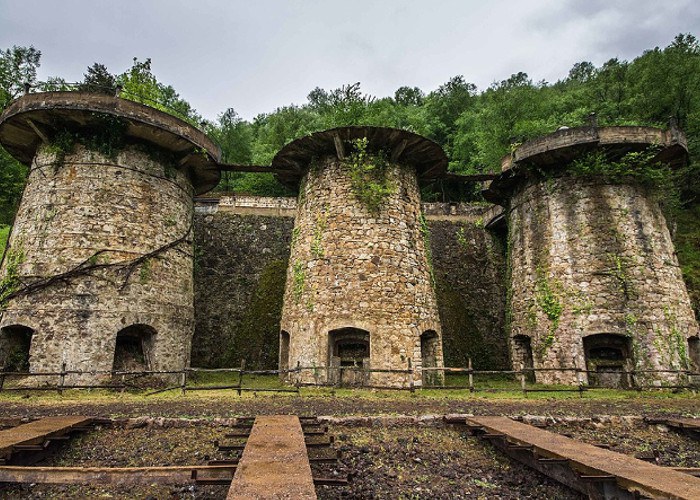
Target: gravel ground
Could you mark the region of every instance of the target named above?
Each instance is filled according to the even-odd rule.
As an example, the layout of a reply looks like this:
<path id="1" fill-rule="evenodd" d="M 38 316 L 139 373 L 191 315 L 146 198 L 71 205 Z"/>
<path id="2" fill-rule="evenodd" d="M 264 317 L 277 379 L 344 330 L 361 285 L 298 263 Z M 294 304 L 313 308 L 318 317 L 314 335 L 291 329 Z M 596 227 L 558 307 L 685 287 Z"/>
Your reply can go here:
<path id="1" fill-rule="evenodd" d="M 143 415 L 177 417 L 225 417 L 274 414 L 321 415 L 431 414 L 470 413 L 477 415 L 522 415 L 526 414 L 564 416 L 629 415 L 652 416 L 673 415 L 700 416 L 700 397 L 636 397 L 616 399 L 569 398 L 525 399 L 454 398 L 447 395 L 443 398 L 399 396 L 391 393 L 385 397 L 315 397 L 269 396 L 257 397 L 181 397 L 168 399 L 144 398 L 135 401 L 132 396 L 105 398 L 92 402 L 83 398 L 72 400 L 68 397 L 50 400 L 35 396 L 0 400 L 0 417 L 22 417 L 52 415 L 85 415 L 137 417 Z"/>
<path id="2" fill-rule="evenodd" d="M 662 465 L 690 467 L 700 467 L 700 444 L 661 426 L 647 425 L 636 419 L 616 419 L 603 423 L 587 418 L 602 415 L 660 416 L 665 415 L 699 416 L 700 404 L 697 398 L 565 399 L 497 400 L 484 398 L 366 397 L 196 397 L 137 400 L 132 397 L 103 399 L 93 402 L 67 398 L 50 400 L 33 396 L 27 399 L 11 398 L 0 401 L 0 417 L 6 418 L 51 415 L 85 414 L 106 417 L 156 417 L 199 418 L 201 423 L 184 427 L 154 424 L 138 428 L 108 427 L 85 434 L 62 445 L 60 451 L 42 465 L 83 466 L 151 466 L 205 464 L 207 460 L 235 456 L 216 451 L 213 440 L 231 441 L 223 438 L 228 428 L 213 423 L 213 419 L 244 415 L 291 413 L 302 415 L 415 415 L 457 413 L 523 415 L 575 416 L 583 419 L 576 422 L 559 422 L 547 428 L 593 444 L 607 444 L 615 451 L 653 460 Z M 559 499 L 580 498 L 578 494 L 502 456 L 494 449 L 459 429 L 416 425 L 365 427 L 337 423 L 330 426 L 330 433 L 336 436 L 335 447 L 342 451 L 343 459 L 336 465 L 314 465 L 315 474 L 326 477 L 352 476 L 352 483 L 345 487 L 317 487 L 319 498 L 555 498 Z M 72 486 L 21 485 L 0 487 L 0 498 L 65 498 L 206 499 L 225 498 L 227 486 L 147 486 L 132 490 L 112 488 Z"/>
<path id="3" fill-rule="evenodd" d="M 442 428 L 408 427 L 376 428 L 335 427 L 331 429 L 337 438 L 337 448 L 343 452 L 343 459 L 336 468 L 313 467 L 319 475 L 332 476 L 334 469 L 341 477 L 349 474 L 353 476 L 351 484 L 344 487 L 316 487 L 320 499 L 347 498 L 378 499 L 382 498 L 451 499 L 463 498 L 476 499 L 581 499 L 581 495 L 502 456 L 495 449 L 462 431 Z"/>
<path id="4" fill-rule="evenodd" d="M 444 428 L 410 426 L 379 428 L 332 426 L 329 432 L 336 437 L 335 448 L 341 451 L 343 458 L 336 464 L 313 464 L 314 475 L 326 477 L 352 477 L 350 485 L 343 487 L 316 487 L 320 499 L 345 498 L 431 498 L 520 499 L 535 498 L 580 499 L 580 495 L 501 456 L 490 447 L 460 430 Z M 56 455 L 41 465 L 118 467 L 168 465 L 205 464 L 208 459 L 236 456 L 216 451 L 213 440 L 232 441 L 223 438 L 227 428 L 201 425 L 187 428 L 163 428 L 152 426 L 137 429 L 105 428 L 87 433 L 64 445 Z M 112 498 L 159 499 L 179 498 L 214 499 L 226 498 L 227 486 L 147 486 L 131 489 L 108 487 L 22 485 L 0 488 L 0 499 L 43 498 L 54 499 Z"/>
<path id="5" fill-rule="evenodd" d="M 649 425 L 639 422 L 604 424 L 593 421 L 573 424 L 567 423 L 560 423 L 547 427 L 547 429 L 591 444 L 608 446 L 610 450 L 643 459 L 659 465 L 673 467 L 700 467 L 700 442 L 671 430 L 663 425 Z"/>

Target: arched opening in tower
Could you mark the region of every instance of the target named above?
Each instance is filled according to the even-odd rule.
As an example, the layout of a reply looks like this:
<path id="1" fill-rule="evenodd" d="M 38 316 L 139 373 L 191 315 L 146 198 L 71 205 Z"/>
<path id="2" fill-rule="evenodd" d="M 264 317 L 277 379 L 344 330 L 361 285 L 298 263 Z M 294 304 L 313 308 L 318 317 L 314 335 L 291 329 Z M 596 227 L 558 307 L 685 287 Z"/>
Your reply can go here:
<path id="1" fill-rule="evenodd" d="M 135 324 L 120 330 L 117 334 L 114 357 L 113 370 L 118 371 L 144 371 L 152 369 L 151 359 L 153 342 L 156 332 L 151 326 L 140 324 Z"/>
<path id="2" fill-rule="evenodd" d="M 512 347 L 513 359 L 512 365 L 515 370 L 525 370 L 525 376 L 527 381 L 531 382 L 535 382 L 534 362 L 531 341 L 531 337 L 524 335 L 517 335 L 512 338 Z"/>
<path id="3" fill-rule="evenodd" d="M 631 339 L 625 335 L 617 334 L 602 333 L 587 336 L 583 338 L 583 344 L 589 385 L 598 387 L 621 388 L 628 388 L 632 386 L 631 379 L 629 372 L 633 367 Z"/>
<path id="4" fill-rule="evenodd" d="M 0 352 L 2 355 L 2 365 L 6 371 L 25 372 L 29 372 L 30 364 L 29 359 L 32 338 L 34 333 L 32 328 L 22 325 L 13 325 L 4 327 L 0 331 Z"/>
<path id="5" fill-rule="evenodd" d="M 370 360 L 370 332 L 357 328 L 348 327 L 329 331 L 328 360 L 328 382 L 332 384 L 345 385 L 365 385 L 368 379 L 368 374 L 360 370 L 369 368 Z"/>
<path id="6" fill-rule="evenodd" d="M 690 364 L 690 369 L 699 374 L 700 374 L 700 336 L 688 337 L 688 353 Z"/>
<path id="7" fill-rule="evenodd" d="M 279 370 L 283 371 L 289 369 L 290 340 L 290 334 L 286 331 L 282 330 L 280 333 L 280 337 L 279 366 Z M 287 374 L 279 374 L 283 377 L 287 377 Z"/>
<path id="8" fill-rule="evenodd" d="M 432 370 L 432 368 L 437 368 L 438 364 L 439 345 L 440 341 L 439 337 L 436 331 L 432 330 L 426 330 L 420 337 L 422 369 L 422 379 L 423 385 L 429 386 L 436 385 L 440 385 L 441 379 L 439 370 Z"/>

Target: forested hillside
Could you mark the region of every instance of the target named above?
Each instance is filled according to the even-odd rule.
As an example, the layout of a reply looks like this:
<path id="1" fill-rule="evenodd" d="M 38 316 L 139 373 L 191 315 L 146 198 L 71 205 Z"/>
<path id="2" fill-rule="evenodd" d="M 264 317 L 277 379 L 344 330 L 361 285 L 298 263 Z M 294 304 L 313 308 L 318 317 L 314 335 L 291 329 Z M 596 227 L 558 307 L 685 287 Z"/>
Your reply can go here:
<path id="1" fill-rule="evenodd" d="M 170 86 L 159 82 L 151 70 L 150 60 L 138 61 L 121 74 L 112 74 L 103 65 L 96 63 L 88 69 L 80 89 L 111 92 L 118 83 L 123 89 L 122 96 L 148 104 L 179 115 L 205 128 L 221 145 L 226 163 L 267 165 L 277 151 L 290 140 L 314 131 L 344 125 L 363 124 L 404 128 L 432 138 L 443 146 L 450 159 L 450 170 L 462 173 L 495 171 L 500 157 L 525 140 L 554 131 L 561 126 L 583 125 L 591 113 L 596 113 L 599 125 L 640 124 L 667 126 L 670 117 L 675 119 L 688 136 L 691 158 L 689 167 L 674 174 L 676 190 L 662 193 L 668 212 L 682 266 L 697 309 L 700 302 L 700 175 L 700 47 L 694 35 L 684 34 L 676 37 L 667 47 L 650 49 L 631 61 L 612 59 L 598 67 L 586 61 L 575 64 L 566 78 L 553 83 L 536 81 L 521 71 L 481 92 L 463 76 L 456 76 L 431 92 L 408 86 L 398 88 L 392 97 L 375 97 L 364 94 L 358 82 L 334 90 L 312 89 L 305 103 L 287 105 L 248 121 L 241 119 L 233 108 L 225 109 L 215 122 L 207 122 Z M 62 79 L 54 78 L 42 83 L 36 81 L 36 70 L 40 63 L 40 52 L 32 47 L 12 47 L 0 53 L 0 109 L 23 92 L 25 81 L 42 90 L 59 90 L 67 87 Z M 10 224 L 21 193 L 26 170 L 0 149 L 0 226 Z M 217 189 L 263 195 L 290 194 L 268 174 L 227 173 Z M 478 187 L 459 193 L 462 199 L 479 199 Z M 444 191 L 437 191 L 429 196 L 450 196 Z M 0 228 L 0 244 L 6 230 Z"/>

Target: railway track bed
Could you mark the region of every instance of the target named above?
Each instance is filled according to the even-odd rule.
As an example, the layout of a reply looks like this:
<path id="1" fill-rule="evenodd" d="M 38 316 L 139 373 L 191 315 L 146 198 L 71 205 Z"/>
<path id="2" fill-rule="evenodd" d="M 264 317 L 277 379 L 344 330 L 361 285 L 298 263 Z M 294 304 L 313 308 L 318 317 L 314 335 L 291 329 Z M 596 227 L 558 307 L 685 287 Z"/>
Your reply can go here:
<path id="1" fill-rule="evenodd" d="M 489 443 L 470 435 L 467 429 L 438 424 L 382 426 L 375 421 L 366 426 L 330 424 L 301 419 L 301 425 L 315 493 L 320 498 L 336 498 L 349 495 L 359 498 L 407 496 L 441 498 L 544 498 L 582 498 L 581 494 L 509 458 Z M 34 474 L 47 473 L 54 476 L 52 480 L 26 477 L 30 482 L 0 486 L 0 498 L 79 498 L 111 495 L 116 498 L 178 497 L 199 498 L 226 498 L 255 422 L 251 419 L 241 419 L 234 425 L 201 422 L 171 426 L 148 425 L 128 428 L 121 424 L 98 426 L 99 430 L 78 434 L 69 440 L 59 441 L 59 452 L 35 465 Z M 679 433 L 664 431 L 662 426 L 637 419 L 634 424 L 611 424 L 593 420 L 576 423 L 549 425 L 548 429 L 573 436 L 581 442 L 595 442 L 596 436 L 611 448 L 619 450 L 622 442 L 627 448 L 622 452 L 634 458 L 640 447 L 655 446 L 659 452 L 659 461 L 664 465 L 691 469 L 700 457 L 700 447 L 697 442 Z M 89 474 L 106 474 L 109 479 L 96 486 Z"/>

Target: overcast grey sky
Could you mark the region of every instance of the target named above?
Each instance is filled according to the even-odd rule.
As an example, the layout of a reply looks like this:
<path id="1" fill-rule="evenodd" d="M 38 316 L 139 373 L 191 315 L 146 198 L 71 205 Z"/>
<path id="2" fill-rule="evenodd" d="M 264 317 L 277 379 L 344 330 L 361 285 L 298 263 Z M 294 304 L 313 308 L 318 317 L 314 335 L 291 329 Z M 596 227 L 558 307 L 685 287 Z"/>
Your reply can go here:
<path id="1" fill-rule="evenodd" d="M 555 81 L 565 76 L 573 64 L 587 59 L 598 65 L 613 57 L 631 59 L 649 48 L 667 46 L 676 34 L 686 31 L 700 36 L 700 1 L 696 0 L 431 0 L 228 0 L 0 0 L 0 48 L 30 44 L 43 51 L 40 79 L 59 75 L 70 81 L 80 80 L 87 66 L 95 62 L 105 63 L 112 73 L 119 73 L 130 67 L 133 57 L 152 58 L 154 72 L 161 81 L 171 85 L 203 115 L 210 118 L 232 106 L 246 119 L 288 104 L 305 102 L 307 94 L 317 85 L 328 90 L 360 80 L 364 91 L 380 97 L 391 95 L 401 85 L 417 86 L 428 92 L 459 73 L 482 89 L 521 70 L 535 80 Z"/>

